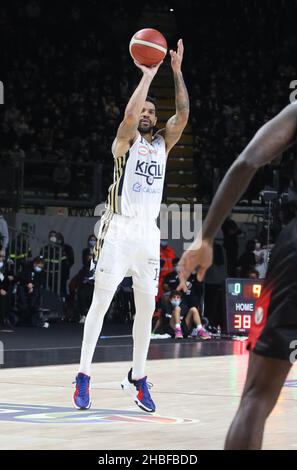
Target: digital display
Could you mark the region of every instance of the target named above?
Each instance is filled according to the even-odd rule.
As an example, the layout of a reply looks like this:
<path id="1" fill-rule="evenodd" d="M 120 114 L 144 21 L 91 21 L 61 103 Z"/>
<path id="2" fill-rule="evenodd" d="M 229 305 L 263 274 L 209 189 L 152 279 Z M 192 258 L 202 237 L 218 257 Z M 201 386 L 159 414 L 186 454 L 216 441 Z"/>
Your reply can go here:
<path id="1" fill-rule="evenodd" d="M 263 284 L 263 280 L 240 279 L 234 278 L 228 278 L 226 281 L 226 303 L 227 325 L 227 332 L 230 334 L 248 334 L 251 324 L 251 320 L 257 300 L 260 297 Z"/>

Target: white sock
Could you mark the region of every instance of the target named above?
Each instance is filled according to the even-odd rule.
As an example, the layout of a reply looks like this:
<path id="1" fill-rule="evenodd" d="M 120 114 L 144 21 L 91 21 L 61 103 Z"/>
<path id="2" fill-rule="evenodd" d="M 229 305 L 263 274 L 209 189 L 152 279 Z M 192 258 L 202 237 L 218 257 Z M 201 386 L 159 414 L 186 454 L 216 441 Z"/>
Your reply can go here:
<path id="1" fill-rule="evenodd" d="M 133 380 L 139 380 L 145 376 L 145 366 L 150 342 L 152 318 L 155 307 L 155 296 L 150 294 L 145 294 L 134 289 L 134 296 L 136 312 L 133 327 L 133 354 L 132 377 Z"/>
<path id="2" fill-rule="evenodd" d="M 200 325 L 197 325 L 196 329 L 197 327 L 197 331 L 202 330 L 200 329 L 204 329 L 203 328 L 202 324 L 198 324 Z"/>
<path id="3" fill-rule="evenodd" d="M 91 363 L 95 349 L 102 327 L 104 317 L 113 298 L 114 293 L 115 292 L 95 287 L 92 302 L 84 324 L 83 344 L 82 345 L 79 372 L 83 373 L 90 376 Z"/>
<path id="4" fill-rule="evenodd" d="M 175 328 L 181 328 L 181 327 L 180 323 L 176 323 Z"/>

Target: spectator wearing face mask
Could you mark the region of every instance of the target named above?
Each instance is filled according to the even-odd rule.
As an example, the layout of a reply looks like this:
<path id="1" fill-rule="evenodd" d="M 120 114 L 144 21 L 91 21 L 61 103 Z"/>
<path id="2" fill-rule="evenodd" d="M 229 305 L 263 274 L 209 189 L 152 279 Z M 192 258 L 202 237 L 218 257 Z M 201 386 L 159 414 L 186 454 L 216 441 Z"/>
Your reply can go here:
<path id="1" fill-rule="evenodd" d="M 170 294 L 168 303 L 163 305 L 161 309 L 163 322 L 164 319 L 165 331 L 173 336 L 177 339 L 187 338 L 189 336 L 196 338 L 198 337 L 203 340 L 210 339 L 210 335 L 204 329 L 201 324 L 201 319 L 197 308 L 188 308 L 187 304 L 183 301 L 181 292 L 174 290 Z"/>
<path id="2" fill-rule="evenodd" d="M 47 328 L 49 325 L 44 319 L 40 311 L 41 303 L 41 293 L 40 289 L 45 286 L 44 261 L 39 257 L 35 257 L 33 261 L 27 264 L 19 276 L 18 302 L 19 310 L 19 325 L 30 326 L 43 327 Z"/>
<path id="3" fill-rule="evenodd" d="M 82 254 L 82 262 L 84 267 L 90 267 L 90 263 L 93 258 L 94 254 L 95 246 L 96 248 L 97 239 L 95 235 L 93 234 L 91 234 L 88 238 L 88 240 L 87 247 L 83 249 Z"/>

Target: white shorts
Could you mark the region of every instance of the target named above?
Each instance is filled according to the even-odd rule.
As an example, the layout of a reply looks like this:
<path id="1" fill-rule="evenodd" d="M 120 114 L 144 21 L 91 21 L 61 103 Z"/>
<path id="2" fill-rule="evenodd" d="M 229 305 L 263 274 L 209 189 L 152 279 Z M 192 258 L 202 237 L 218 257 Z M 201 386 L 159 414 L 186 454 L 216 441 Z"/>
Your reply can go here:
<path id="1" fill-rule="evenodd" d="M 154 220 L 142 220 L 131 218 L 116 214 L 107 213 L 102 217 L 99 231 L 98 240 L 99 253 L 96 267 L 95 278 L 96 287 L 115 291 L 125 276 L 132 276 L 133 282 L 133 288 L 141 292 L 153 295 L 157 295 L 160 269 L 160 231 Z"/>

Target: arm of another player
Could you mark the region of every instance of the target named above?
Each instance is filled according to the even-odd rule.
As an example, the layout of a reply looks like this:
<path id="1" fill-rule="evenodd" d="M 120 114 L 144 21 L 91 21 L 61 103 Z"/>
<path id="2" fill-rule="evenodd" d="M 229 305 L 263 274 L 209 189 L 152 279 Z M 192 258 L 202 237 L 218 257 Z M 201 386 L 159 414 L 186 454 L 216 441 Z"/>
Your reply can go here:
<path id="1" fill-rule="evenodd" d="M 141 112 L 144 106 L 145 100 L 147 96 L 150 85 L 162 62 L 162 61 L 158 64 L 151 67 L 144 66 L 134 61 L 135 64 L 143 73 L 141 80 L 131 97 L 126 107 L 123 121 L 121 123 L 118 129 L 116 137 L 112 145 L 112 152 L 117 157 L 123 156 L 129 149 L 136 137 Z"/>
<path id="2" fill-rule="evenodd" d="M 203 279 L 206 271 L 212 263 L 213 249 L 212 247 L 214 238 L 222 223 L 242 194 L 244 193 L 256 172 L 260 167 L 270 162 L 294 143 L 296 139 L 297 127 L 297 103 L 293 103 L 284 108 L 279 114 L 260 128 L 252 140 L 235 161 L 230 168 L 221 183 L 215 195 L 203 225 L 202 234 L 202 245 L 199 237 L 196 238 L 190 247 L 183 255 L 179 263 L 180 279 L 180 284 L 179 288 L 184 288 L 184 283 L 193 270 L 198 266 L 200 267 L 198 274 L 199 282 Z"/>
<path id="3" fill-rule="evenodd" d="M 173 71 L 175 87 L 175 95 L 176 113 L 167 121 L 165 129 L 158 132 L 165 138 L 167 154 L 171 149 L 177 143 L 188 121 L 189 113 L 189 99 L 187 89 L 185 85 L 181 68 L 184 50 L 183 41 L 180 39 L 177 46 L 177 51 L 170 50 L 171 60 L 171 66 Z"/>

